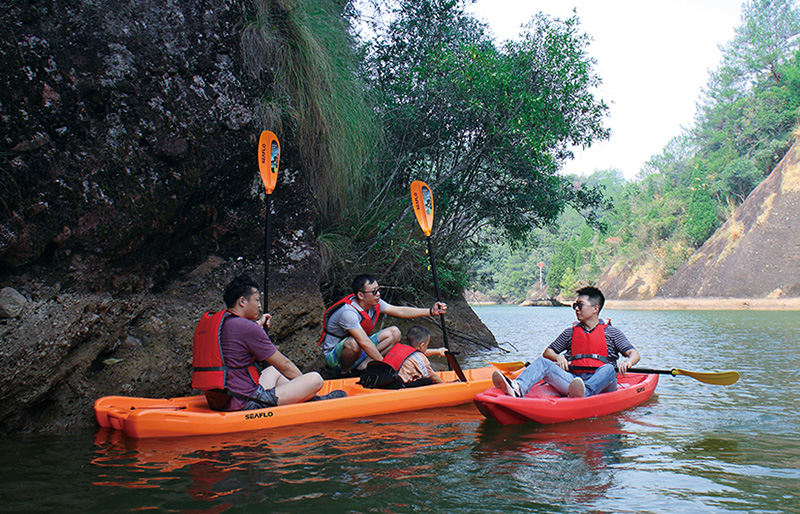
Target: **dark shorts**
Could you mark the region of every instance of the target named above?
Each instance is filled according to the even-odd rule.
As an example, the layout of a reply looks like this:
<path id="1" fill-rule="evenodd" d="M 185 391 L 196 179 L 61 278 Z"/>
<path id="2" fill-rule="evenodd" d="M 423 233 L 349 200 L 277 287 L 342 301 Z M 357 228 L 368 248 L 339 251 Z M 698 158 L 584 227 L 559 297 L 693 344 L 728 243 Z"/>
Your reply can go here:
<path id="1" fill-rule="evenodd" d="M 239 410 L 252 410 L 272 407 L 276 407 L 278 405 L 278 401 L 274 387 L 268 390 L 264 390 L 259 384 L 256 390 L 252 397 L 257 399 L 264 403 L 249 401 Z"/>

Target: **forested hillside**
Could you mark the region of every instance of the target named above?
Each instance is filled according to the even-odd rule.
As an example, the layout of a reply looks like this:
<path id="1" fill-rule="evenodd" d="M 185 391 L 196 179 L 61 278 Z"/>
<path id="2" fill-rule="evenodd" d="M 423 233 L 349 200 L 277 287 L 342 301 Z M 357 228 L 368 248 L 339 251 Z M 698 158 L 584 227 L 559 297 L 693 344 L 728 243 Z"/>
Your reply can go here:
<path id="1" fill-rule="evenodd" d="M 578 284 L 601 283 L 613 299 L 647 299 L 728 219 L 749 194 L 771 172 L 790 147 L 795 136 L 800 102 L 800 54 L 797 37 L 800 32 L 800 15 L 796 1 L 751 0 L 743 4 L 741 22 L 732 40 L 721 47 L 723 58 L 711 75 L 697 108 L 695 123 L 668 143 L 661 153 L 650 158 L 634 181 L 626 181 L 617 170 L 599 170 L 587 177 L 572 177 L 574 181 L 589 185 L 603 185 L 608 202 L 599 226 L 586 223 L 578 213 L 568 209 L 552 228 L 534 233 L 540 244 L 534 249 L 514 250 L 503 244 L 491 250 L 476 279 L 476 288 L 498 299 L 519 302 L 538 280 L 537 261 L 544 261 L 549 294 L 557 295 L 564 290 L 568 296 Z"/>

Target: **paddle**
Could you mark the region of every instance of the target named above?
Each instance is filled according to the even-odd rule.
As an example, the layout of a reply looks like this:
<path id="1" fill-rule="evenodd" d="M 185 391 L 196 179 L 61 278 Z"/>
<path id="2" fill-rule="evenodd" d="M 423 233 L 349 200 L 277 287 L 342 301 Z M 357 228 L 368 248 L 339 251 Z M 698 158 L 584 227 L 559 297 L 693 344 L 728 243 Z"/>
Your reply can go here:
<path id="1" fill-rule="evenodd" d="M 736 371 L 714 372 L 696 372 L 675 368 L 668 370 L 662 370 L 643 368 L 629 368 L 628 372 L 632 373 L 653 374 L 663 374 L 675 376 L 680 375 L 688 376 L 701 382 L 716 385 L 730 385 L 738 381 L 740 374 Z M 570 371 L 589 371 L 597 369 L 593 367 L 575 366 L 570 366 Z"/>
<path id="2" fill-rule="evenodd" d="M 271 195 L 276 185 L 280 155 L 280 146 L 277 138 L 274 133 L 267 131 L 263 131 L 260 136 L 258 147 L 258 160 L 260 175 L 266 191 L 266 213 L 265 236 L 265 259 L 263 311 L 268 312 L 269 263 L 271 231 Z"/>
<path id="3" fill-rule="evenodd" d="M 520 369 L 525 367 L 530 363 L 524 363 L 521 361 L 502 363 L 489 362 L 489 364 L 493 366 L 502 372 L 512 372 Z"/>
<path id="4" fill-rule="evenodd" d="M 467 382 L 467 379 L 455 357 L 455 355 L 448 350 L 445 354 L 449 367 L 454 371 L 459 380 L 463 382 Z"/>
<path id="5" fill-rule="evenodd" d="M 431 239 L 433 220 L 434 207 L 432 193 L 428 185 L 421 181 L 413 181 L 410 187 L 412 203 L 417 220 L 426 237 L 427 245 L 427 251 L 430 261 L 434 284 L 435 293 L 437 302 L 441 302 L 439 288 Z M 440 314 L 440 324 L 442 332 L 444 345 L 449 367 L 455 371 L 459 379 L 466 382 L 466 378 L 454 357 L 447 355 L 450 351 L 449 343 L 445 323 L 444 314 Z"/>
<path id="6" fill-rule="evenodd" d="M 734 371 L 718 372 L 695 372 L 676 368 L 669 370 L 660 370 L 644 368 L 631 368 L 627 371 L 631 373 L 654 374 L 666 374 L 674 376 L 681 375 L 688 376 L 701 382 L 716 385 L 730 385 L 738 381 L 740 376 L 738 372 Z M 490 362 L 491 365 L 504 372 L 510 372 L 515 371 L 528 365 L 520 361 L 515 362 L 501 363 L 496 363 Z M 570 366 L 570 370 L 575 371 L 590 371 L 597 368 L 590 367 Z"/>

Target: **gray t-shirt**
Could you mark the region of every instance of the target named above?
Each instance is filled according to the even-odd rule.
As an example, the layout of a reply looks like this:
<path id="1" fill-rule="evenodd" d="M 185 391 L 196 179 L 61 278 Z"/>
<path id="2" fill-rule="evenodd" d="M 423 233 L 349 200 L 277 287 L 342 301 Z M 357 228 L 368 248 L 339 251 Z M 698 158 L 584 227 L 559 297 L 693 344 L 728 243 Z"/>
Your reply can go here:
<path id="1" fill-rule="evenodd" d="M 330 317 L 327 323 L 327 331 L 322 342 L 322 349 L 324 353 L 328 352 L 342 339 L 350 335 L 348 330 L 359 328 L 362 320 L 362 314 L 355 306 L 348 304 L 344 304 L 335 311 Z M 385 310 L 388 305 L 385 301 L 379 300 L 381 312 Z M 371 308 L 368 312 L 370 318 L 374 318 L 375 309 Z"/>

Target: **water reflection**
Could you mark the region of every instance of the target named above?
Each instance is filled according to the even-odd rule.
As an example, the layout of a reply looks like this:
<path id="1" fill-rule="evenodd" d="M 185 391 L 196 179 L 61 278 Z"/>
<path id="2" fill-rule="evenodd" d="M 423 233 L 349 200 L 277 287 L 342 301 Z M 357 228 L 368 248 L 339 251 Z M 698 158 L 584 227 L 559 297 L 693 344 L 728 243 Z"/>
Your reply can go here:
<path id="1" fill-rule="evenodd" d="M 495 467 L 496 474 L 507 475 L 509 483 L 517 483 L 519 488 L 517 501 L 529 495 L 531 490 L 545 491 L 552 501 L 559 503 L 569 498 L 582 504 L 591 504 L 606 493 L 615 484 L 614 467 L 618 463 L 627 438 L 631 435 L 620 417 L 612 416 L 588 420 L 582 420 L 556 425 L 500 425 L 491 421 L 484 421 L 478 428 L 478 437 L 472 453 L 475 460 Z"/>
<path id="2" fill-rule="evenodd" d="M 473 426 L 483 418 L 473 407 L 467 405 L 454 408 L 384 416 L 358 421 L 339 421 L 324 425 L 305 425 L 261 433 L 228 434 L 223 440 L 218 436 L 204 436 L 176 439 L 130 439 L 116 431 L 104 429 L 96 432 L 93 465 L 104 468 L 104 480 L 94 482 L 95 486 L 131 488 L 163 488 L 168 482 L 185 484 L 185 492 L 194 500 L 214 503 L 216 509 L 223 498 L 228 507 L 258 502 L 268 497 L 282 505 L 302 504 L 305 511 L 313 503 L 334 499 L 347 502 L 348 496 L 360 502 L 374 498 L 377 505 L 380 497 L 402 497 L 420 481 L 435 479 L 448 464 L 447 454 L 468 449 Z M 436 448 L 437 458 L 430 459 L 431 448 Z"/>

